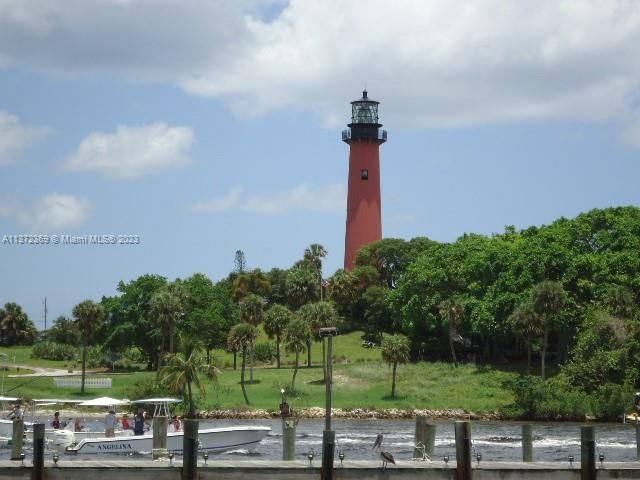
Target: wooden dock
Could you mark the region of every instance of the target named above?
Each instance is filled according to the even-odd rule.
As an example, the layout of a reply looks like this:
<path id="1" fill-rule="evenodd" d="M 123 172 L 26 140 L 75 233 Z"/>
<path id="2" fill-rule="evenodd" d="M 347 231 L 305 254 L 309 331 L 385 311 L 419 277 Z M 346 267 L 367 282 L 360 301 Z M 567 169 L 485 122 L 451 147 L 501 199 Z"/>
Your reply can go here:
<path id="1" fill-rule="evenodd" d="M 182 462 L 174 459 L 172 466 L 168 460 L 151 461 L 125 458 L 121 459 L 69 460 L 61 457 L 56 466 L 48 456 L 45 462 L 45 480 L 181 480 Z M 237 461 L 209 459 L 206 466 L 198 459 L 197 480 L 256 480 L 260 479 L 307 480 L 320 478 L 321 462 L 315 458 L 310 467 L 308 461 L 245 460 Z M 385 478 L 408 480 L 453 480 L 456 475 L 456 465 L 452 460 L 446 465 L 441 461 L 428 462 L 420 461 L 398 461 L 396 465 L 390 465 L 386 470 L 382 470 L 380 462 L 346 459 L 341 467 L 339 462 L 335 462 L 334 479 L 380 480 Z M 580 463 L 571 465 L 567 462 L 482 462 L 478 465 L 474 462 L 471 476 L 475 480 L 536 480 L 540 479 L 559 480 L 580 480 Z M 640 462 L 606 462 L 597 466 L 597 480 L 614 479 L 640 479 Z M 20 461 L 0 461 L 0 480 L 11 479 L 31 479 L 32 471 L 31 459 L 26 459 L 23 467 Z"/>

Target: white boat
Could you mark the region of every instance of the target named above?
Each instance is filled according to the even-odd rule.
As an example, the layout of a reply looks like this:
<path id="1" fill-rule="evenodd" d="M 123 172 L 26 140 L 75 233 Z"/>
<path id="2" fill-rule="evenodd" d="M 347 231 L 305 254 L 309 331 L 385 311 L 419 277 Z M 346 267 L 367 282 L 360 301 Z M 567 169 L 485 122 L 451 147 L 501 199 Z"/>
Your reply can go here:
<path id="1" fill-rule="evenodd" d="M 131 430 L 116 431 L 116 437 L 84 438 L 76 437 L 73 444 L 68 445 L 69 437 L 64 437 L 62 432 L 58 432 L 58 439 L 53 443 L 59 448 L 67 443 L 65 452 L 73 454 L 77 453 L 88 454 L 131 453 L 150 453 L 153 448 L 153 431 L 151 430 L 142 435 L 134 435 Z M 230 427 L 198 429 L 198 450 L 214 453 L 240 449 L 252 450 L 271 431 L 271 427 L 261 426 L 234 426 Z M 154 416 L 168 416 L 168 404 L 181 402 L 172 398 L 151 398 L 129 402 L 133 404 L 154 406 Z M 183 451 L 184 431 L 177 432 L 167 432 L 167 450 L 178 453 Z"/>
<path id="2" fill-rule="evenodd" d="M 198 450 L 216 453 L 239 449 L 246 449 L 251 450 L 271 431 L 271 427 L 261 426 L 234 426 L 218 428 L 202 429 L 198 430 Z M 106 438 L 87 438 L 72 446 L 66 447 L 65 452 L 73 454 L 79 453 L 86 454 L 133 453 L 147 453 L 152 451 L 153 445 L 153 433 L 148 433 L 143 435 L 135 435 Z M 167 437 L 167 450 L 178 453 L 182 452 L 183 448 L 184 432 L 168 432 Z"/>

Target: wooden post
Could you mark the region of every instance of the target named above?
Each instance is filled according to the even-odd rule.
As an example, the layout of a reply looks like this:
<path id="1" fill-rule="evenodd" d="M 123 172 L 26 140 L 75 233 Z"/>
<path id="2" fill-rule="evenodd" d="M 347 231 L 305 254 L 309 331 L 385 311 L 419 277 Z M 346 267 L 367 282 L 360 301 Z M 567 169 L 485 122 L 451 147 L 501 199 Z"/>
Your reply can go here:
<path id="1" fill-rule="evenodd" d="M 331 430 L 324 430 L 323 434 L 322 467 L 321 480 L 333 480 L 334 476 L 334 470 L 333 466 L 334 460 L 335 438 L 335 432 Z"/>
<path id="2" fill-rule="evenodd" d="M 594 426 L 581 426 L 581 480 L 596 480 L 595 457 L 595 441 Z"/>
<path id="3" fill-rule="evenodd" d="M 282 459 L 289 461 L 295 459 L 295 437 L 296 433 L 297 419 L 292 417 L 282 419 L 283 450 L 283 455 Z"/>
<path id="4" fill-rule="evenodd" d="M 640 461 L 640 423 L 636 420 L 635 428 L 636 434 L 636 459 Z"/>
<path id="5" fill-rule="evenodd" d="M 415 438 L 415 445 L 413 457 L 415 458 L 422 459 L 424 454 L 429 458 L 431 458 L 433 454 L 435 445 L 436 425 L 427 422 L 427 417 L 423 415 L 419 415 L 416 417 Z"/>
<path id="6" fill-rule="evenodd" d="M 18 419 L 14 419 L 12 427 L 11 454 L 11 460 L 20 460 L 21 458 L 20 454 L 22 453 L 23 447 L 24 426 L 24 422 L 22 418 Z"/>
<path id="7" fill-rule="evenodd" d="M 41 423 L 33 424 L 33 461 L 32 480 L 44 480 L 44 449 L 45 429 L 45 425 Z"/>
<path id="8" fill-rule="evenodd" d="M 531 424 L 522 424 L 522 456 L 523 462 L 533 462 L 533 456 L 532 433 L 532 428 Z"/>
<path id="9" fill-rule="evenodd" d="M 197 459 L 198 451 L 197 447 L 198 437 L 198 421 L 194 419 L 184 419 L 184 426 L 183 449 L 183 457 L 182 480 L 195 480 L 197 473 Z"/>
<path id="10" fill-rule="evenodd" d="M 470 421 L 456 421 L 454 425 L 455 429 L 456 459 L 457 463 L 456 474 L 456 480 L 472 480 L 471 455 L 471 440 Z"/>
<path id="11" fill-rule="evenodd" d="M 167 416 L 157 416 L 153 418 L 153 436 L 152 459 L 164 458 L 168 456 L 167 447 L 167 440 L 168 420 Z"/>

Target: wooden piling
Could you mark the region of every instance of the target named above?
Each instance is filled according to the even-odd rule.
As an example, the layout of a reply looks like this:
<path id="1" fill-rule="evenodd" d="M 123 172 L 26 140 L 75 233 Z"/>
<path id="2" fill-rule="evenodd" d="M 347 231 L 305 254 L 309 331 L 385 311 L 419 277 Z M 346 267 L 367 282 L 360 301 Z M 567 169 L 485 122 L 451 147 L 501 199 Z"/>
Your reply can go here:
<path id="1" fill-rule="evenodd" d="M 295 437 L 296 433 L 297 419 L 293 417 L 282 418 L 282 427 L 283 449 L 283 454 L 282 459 L 288 461 L 295 460 Z"/>
<path id="2" fill-rule="evenodd" d="M 596 480 L 595 457 L 595 441 L 594 426 L 581 426 L 581 480 Z"/>
<path id="3" fill-rule="evenodd" d="M 164 458 L 168 456 L 167 447 L 167 440 L 168 420 L 167 416 L 157 416 L 153 418 L 153 435 L 152 458 L 155 460 L 159 458 Z"/>
<path id="4" fill-rule="evenodd" d="M 33 461 L 32 480 L 44 480 L 44 451 L 45 429 L 45 425 L 41 423 L 33 424 Z"/>
<path id="5" fill-rule="evenodd" d="M 426 415 L 417 415 L 416 419 L 415 436 L 415 444 L 413 458 L 422 459 L 424 454 L 430 459 L 433 455 L 435 445 L 436 425 L 428 423 Z"/>
<path id="6" fill-rule="evenodd" d="M 20 460 L 21 458 L 20 454 L 22 453 L 23 447 L 24 426 L 24 422 L 22 418 L 18 419 L 14 419 L 12 427 L 11 452 L 11 460 Z"/>
<path id="7" fill-rule="evenodd" d="M 198 438 L 198 421 L 194 419 L 184 419 L 184 426 L 183 449 L 183 457 L 182 480 L 195 480 L 197 477 L 197 460 L 198 450 L 197 446 Z"/>
<path id="8" fill-rule="evenodd" d="M 640 423 L 636 420 L 635 428 L 636 436 L 636 458 L 639 462 L 640 460 Z"/>
<path id="9" fill-rule="evenodd" d="M 335 432 L 331 430 L 324 430 L 323 433 L 322 469 L 321 480 L 333 480 L 334 476 L 334 470 L 333 466 L 334 462 L 335 440 Z"/>
<path id="10" fill-rule="evenodd" d="M 523 462 L 533 462 L 533 449 L 532 438 L 533 440 L 532 432 L 532 428 L 531 424 L 522 424 L 522 458 Z"/>
<path id="11" fill-rule="evenodd" d="M 456 480 L 472 480 L 471 457 L 471 436 L 470 421 L 456 421 L 454 425 L 455 431 L 456 457 L 457 464 L 456 471 Z"/>

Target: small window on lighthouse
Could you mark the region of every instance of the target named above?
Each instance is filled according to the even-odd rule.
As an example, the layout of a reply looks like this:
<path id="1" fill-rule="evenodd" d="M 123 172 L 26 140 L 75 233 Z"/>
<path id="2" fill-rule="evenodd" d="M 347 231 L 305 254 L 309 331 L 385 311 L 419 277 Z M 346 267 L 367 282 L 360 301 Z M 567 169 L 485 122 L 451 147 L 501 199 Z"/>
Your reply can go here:
<path id="1" fill-rule="evenodd" d="M 361 179 L 364 180 L 368 180 L 368 169 L 362 169 L 361 172 Z"/>

